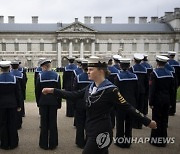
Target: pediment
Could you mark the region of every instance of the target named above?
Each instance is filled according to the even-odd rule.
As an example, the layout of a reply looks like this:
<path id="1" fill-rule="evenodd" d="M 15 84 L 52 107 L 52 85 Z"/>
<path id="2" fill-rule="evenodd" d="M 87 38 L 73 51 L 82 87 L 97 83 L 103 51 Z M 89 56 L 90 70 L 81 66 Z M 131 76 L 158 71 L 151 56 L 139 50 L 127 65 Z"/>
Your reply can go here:
<path id="1" fill-rule="evenodd" d="M 89 27 L 88 27 L 85 25 L 79 22 L 75 22 L 59 30 L 58 32 L 72 32 L 70 33 L 74 32 L 79 33 L 77 32 L 81 33 L 84 32 L 82 33 L 87 32 L 88 33 L 97 32 L 95 30 Z"/>

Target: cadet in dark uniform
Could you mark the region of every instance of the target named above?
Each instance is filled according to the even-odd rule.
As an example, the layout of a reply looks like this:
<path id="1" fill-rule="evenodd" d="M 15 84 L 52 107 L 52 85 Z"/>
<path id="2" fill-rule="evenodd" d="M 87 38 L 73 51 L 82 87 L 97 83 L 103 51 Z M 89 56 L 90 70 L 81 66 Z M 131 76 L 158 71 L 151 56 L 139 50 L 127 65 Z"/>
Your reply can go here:
<path id="1" fill-rule="evenodd" d="M 92 58 L 88 58 L 88 73 L 89 79 L 94 81 L 90 85 L 83 89 L 78 91 L 71 92 L 63 90 L 60 90 L 52 88 L 47 88 L 43 89 L 43 94 L 52 93 L 56 96 L 64 98 L 73 99 L 83 98 L 86 102 L 86 129 L 87 141 L 82 154 L 108 154 L 108 148 L 112 141 L 112 136 L 113 136 L 110 116 L 110 112 L 115 103 L 119 104 L 120 107 L 133 116 L 138 118 L 143 124 L 152 128 L 156 128 L 156 122 L 152 121 L 143 115 L 129 104 L 125 100 L 118 90 L 118 88 L 106 79 L 105 80 L 108 71 L 107 68 L 107 63 L 102 59 Z"/>
<path id="2" fill-rule="evenodd" d="M 25 86 L 23 90 L 23 96 L 25 102 L 26 99 L 26 86 L 28 78 L 27 77 L 27 69 L 23 67 L 21 67 L 21 61 L 19 61 L 19 66 L 18 70 L 22 73 L 23 73 L 23 77 L 25 82 Z M 25 110 L 24 105 L 21 110 L 22 110 L 22 114 L 24 118 L 25 116 Z M 17 59 L 17 61 L 18 61 L 18 60 Z"/>
<path id="3" fill-rule="evenodd" d="M 114 61 L 114 65 L 113 65 L 116 69 L 120 70 L 119 58 L 120 60 L 121 56 L 119 55 L 114 55 L 113 57 Z"/>
<path id="4" fill-rule="evenodd" d="M 85 131 L 84 133 L 85 128 L 86 114 L 86 101 L 85 103 L 84 99 L 77 99 L 76 103 L 75 104 L 75 110 L 76 128 L 76 143 L 78 147 L 83 148 L 84 148 L 86 142 Z M 76 77 L 74 85 L 74 90 L 81 90 L 90 84 L 91 81 L 88 79 L 87 68 L 87 60 L 83 60 L 85 61 L 82 61 L 82 65 L 83 73 L 82 73 Z"/>
<path id="5" fill-rule="evenodd" d="M 45 60 L 47 58 L 39 58 L 38 65 L 35 69 L 34 76 L 34 89 L 36 86 L 37 78 L 38 78 L 40 73 L 42 72 L 42 67 L 39 65 L 41 61 Z M 37 107 L 39 107 L 38 103 L 36 102 L 37 103 Z M 40 109 L 39 111 L 39 116 L 40 114 Z M 41 126 L 40 125 L 40 127 L 41 127 Z"/>
<path id="6" fill-rule="evenodd" d="M 47 59 L 45 58 L 39 58 L 38 65 L 35 70 L 34 77 L 34 88 L 36 85 L 36 81 L 39 76 L 39 73 L 43 72 L 42 71 L 42 69 L 39 65 L 39 64 L 41 61 Z"/>
<path id="7" fill-rule="evenodd" d="M 21 108 L 24 108 L 24 97 L 23 93 L 25 90 L 24 91 L 26 84 L 26 80 L 23 75 L 23 73 L 21 73 L 18 69 L 19 65 L 19 61 L 12 61 L 11 64 L 11 68 L 12 68 L 10 72 L 11 74 L 11 75 L 15 76 L 18 81 L 19 81 L 21 92 Z M 24 114 L 24 112 L 20 111 L 21 112 L 17 112 L 17 119 L 18 117 L 17 121 L 17 125 L 18 129 L 21 129 L 22 125 L 22 118 Z"/>
<path id="8" fill-rule="evenodd" d="M 65 68 L 63 75 L 63 89 L 70 91 L 74 90 L 73 89 L 74 78 L 75 78 L 74 70 L 78 68 L 77 67 L 74 63 L 75 58 L 74 57 L 70 57 L 68 58 L 69 62 L 69 63 Z M 66 102 L 67 102 L 66 105 L 66 116 L 69 117 L 73 117 L 74 115 L 74 102 L 71 100 L 67 99 Z"/>
<path id="9" fill-rule="evenodd" d="M 172 102 L 173 94 L 173 83 L 174 85 L 173 77 L 172 73 L 166 69 L 164 67 L 168 59 L 167 57 L 163 56 L 157 56 L 156 59 L 157 63 L 157 67 L 153 72 L 150 77 L 150 87 L 149 104 L 152 109 L 152 119 L 156 121 L 157 123 L 157 128 L 156 130 L 152 130 L 151 133 L 150 143 L 153 145 L 158 146 L 166 146 L 166 140 L 165 142 L 167 135 L 167 130 L 168 114 L 169 108 Z"/>
<path id="10" fill-rule="evenodd" d="M 173 67 L 175 72 L 174 73 L 174 77 L 175 81 L 174 79 L 175 84 L 173 85 L 175 85 L 174 90 L 174 101 L 173 99 L 174 104 L 173 102 L 171 109 L 170 107 L 169 115 L 174 115 L 176 112 L 176 107 L 177 91 L 178 87 L 180 84 L 180 66 L 179 62 L 178 62 L 175 60 L 174 59 L 176 52 L 172 51 L 169 51 L 168 53 L 169 57 L 168 64 L 172 67 Z"/>
<path id="11" fill-rule="evenodd" d="M 117 75 L 119 72 L 119 71 L 114 65 L 113 67 L 113 62 L 111 58 L 108 60 L 108 69 L 110 72 L 109 77 L 108 75 L 107 79 L 114 84 L 114 81 L 117 76 Z M 111 115 L 112 128 L 116 127 L 115 126 L 115 106 L 112 110 L 110 115 Z"/>
<path id="12" fill-rule="evenodd" d="M 115 85 L 118 87 L 120 92 L 128 103 L 129 103 L 134 107 L 135 107 L 137 102 L 138 96 L 137 88 L 138 90 L 138 80 L 137 76 L 129 71 L 128 70 L 130 65 L 131 59 L 123 58 L 121 59 L 120 60 L 120 65 L 122 70 L 118 75 L 118 76 L 115 81 Z M 132 117 L 127 113 L 120 107 L 117 106 L 116 111 L 116 137 L 119 138 L 124 138 L 125 143 L 116 143 L 116 145 L 122 148 L 129 148 L 131 144 L 132 130 Z"/>
<path id="13" fill-rule="evenodd" d="M 144 58 L 141 63 L 141 65 L 147 69 L 148 80 L 149 80 L 150 74 L 153 70 L 153 68 L 148 62 L 148 55 L 144 54 Z M 145 98 L 144 109 L 142 110 L 144 110 L 143 112 L 146 116 L 148 113 L 148 104 L 149 90 L 149 86 L 148 86 L 146 91 Z"/>
<path id="14" fill-rule="evenodd" d="M 144 114 L 147 114 L 145 113 L 144 112 L 145 97 L 148 90 L 148 80 L 147 69 L 140 64 L 142 60 L 145 57 L 141 54 L 136 54 L 138 53 L 134 54 L 134 59 L 135 65 L 133 65 L 130 69 L 131 72 L 137 75 L 138 79 L 138 98 L 136 106 L 137 109 Z M 142 129 L 142 125 L 140 121 L 139 123 L 138 121 L 134 123 L 133 124 L 133 128 L 140 129 Z"/>
<path id="15" fill-rule="evenodd" d="M 36 92 L 36 100 L 40 109 L 41 117 L 41 125 L 39 142 L 39 146 L 43 149 L 47 150 L 48 149 L 54 149 L 57 147 L 58 143 L 58 139 L 57 120 L 57 111 L 61 106 L 61 98 L 58 98 L 52 95 L 53 94 L 43 95 L 42 93 L 42 89 L 45 87 L 53 87 L 59 89 L 60 89 L 61 85 L 60 84 L 60 76 L 55 72 L 50 70 L 51 68 L 51 61 L 46 59 L 40 62 L 40 66 L 41 66 L 43 71 L 39 74 L 39 76 L 37 80 L 35 92 Z"/>
<path id="16" fill-rule="evenodd" d="M 169 114 L 170 116 L 174 116 L 176 111 L 176 99 L 175 94 L 176 96 L 175 92 L 176 86 L 175 87 L 176 83 L 176 80 L 174 80 L 174 84 L 172 85 L 174 85 L 173 94 L 174 98 L 173 96 L 171 107 L 169 110 Z M 168 63 L 166 63 L 164 67 L 165 67 L 165 69 L 169 70 L 173 75 L 174 79 L 176 79 L 176 76 L 174 67 L 173 67 Z"/>
<path id="17" fill-rule="evenodd" d="M 82 64 L 83 59 L 82 58 L 78 58 L 76 59 L 77 65 L 77 69 L 74 70 L 75 76 L 79 75 L 79 74 L 83 73 Z"/>
<path id="18" fill-rule="evenodd" d="M 10 65 L 10 61 L 1 61 L 0 63 L 0 67 L 2 72 L 0 75 L 0 121 L 0 148 L 8 150 L 9 149 L 13 149 L 17 147 L 18 145 L 19 140 L 17 128 L 17 111 L 19 111 L 21 110 L 20 105 L 21 100 L 19 99 L 21 98 L 20 91 L 20 87 L 18 81 L 17 81 L 15 76 L 12 76 L 9 72 Z"/>
<path id="19" fill-rule="evenodd" d="M 82 69 L 82 61 L 84 60 L 82 58 L 76 58 L 76 62 L 77 62 L 77 68 L 74 70 L 74 74 L 75 74 L 74 78 L 76 78 L 79 74 L 83 73 L 83 69 Z M 74 117 L 74 126 L 76 126 L 76 117 Z M 74 115 L 76 111 L 75 111 L 75 108 L 74 108 Z M 74 90 L 74 87 L 73 88 L 72 90 Z M 73 86 L 74 86 L 74 85 Z"/>

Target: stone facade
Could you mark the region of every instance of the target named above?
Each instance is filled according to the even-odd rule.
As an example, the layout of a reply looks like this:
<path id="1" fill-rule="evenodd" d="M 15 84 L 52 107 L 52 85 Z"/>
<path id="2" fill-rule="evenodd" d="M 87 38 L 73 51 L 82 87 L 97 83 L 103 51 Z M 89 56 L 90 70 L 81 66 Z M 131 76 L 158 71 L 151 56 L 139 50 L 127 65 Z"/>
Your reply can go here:
<path id="1" fill-rule="evenodd" d="M 155 57 L 155 55 L 163 53 L 170 50 L 173 50 L 177 52 L 176 60 L 180 60 L 180 9 L 176 7 L 173 13 L 165 13 L 165 16 L 158 19 L 157 17 L 152 17 L 150 22 L 147 22 L 147 17 L 139 17 L 139 25 L 134 23 L 135 21 L 135 17 L 129 17 L 129 22 L 126 26 L 132 25 L 128 30 L 128 26 L 124 31 L 120 29 L 115 31 L 113 27 L 124 26 L 121 24 L 112 24 L 112 17 L 106 17 L 106 22 L 101 24 L 101 17 L 94 17 L 94 23 L 91 23 L 91 17 L 85 17 L 85 23 L 80 23 L 76 17 L 75 22 L 68 24 L 57 23 L 53 25 L 56 28 L 50 30 L 47 28 L 43 31 L 40 24 L 38 22 L 38 17 L 32 17 L 32 24 L 27 25 L 14 23 L 15 19 L 11 17 L 10 23 L 4 23 L 4 19 L 1 15 L 0 32 L 0 59 L 13 60 L 16 56 L 21 60 L 23 65 L 27 67 L 36 67 L 39 57 L 44 57 L 52 59 L 53 68 L 63 66 L 67 63 L 66 57 L 71 56 L 85 58 L 92 55 L 101 56 L 107 56 L 115 54 L 119 54 L 125 57 L 132 57 L 133 53 L 137 52 L 141 53 L 145 53 L 149 55 L 149 60 L 153 62 Z M 169 27 L 163 30 L 153 31 L 153 26 L 150 31 L 148 27 L 152 25 L 156 28 L 159 26 L 164 26 Z M 137 25 L 138 31 L 133 27 Z M 145 29 L 141 30 L 140 26 Z M 9 30 L 6 25 L 10 27 Z M 29 25 L 30 29 L 27 29 Z M 34 26 L 35 28 L 31 30 Z"/>

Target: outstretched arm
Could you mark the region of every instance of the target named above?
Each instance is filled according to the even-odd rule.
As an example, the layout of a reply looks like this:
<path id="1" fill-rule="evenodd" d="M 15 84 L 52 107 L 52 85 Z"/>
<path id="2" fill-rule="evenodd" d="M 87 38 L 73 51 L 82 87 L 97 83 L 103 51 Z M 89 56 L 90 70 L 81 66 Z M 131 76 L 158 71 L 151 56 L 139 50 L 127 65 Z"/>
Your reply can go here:
<path id="1" fill-rule="evenodd" d="M 51 93 L 57 96 L 58 97 L 62 97 L 60 98 L 75 100 L 73 99 L 83 98 L 85 93 L 86 88 L 85 90 L 85 88 L 81 90 L 75 91 L 69 91 L 53 88 L 43 88 L 42 93 L 46 95 L 46 94 Z"/>
<path id="2" fill-rule="evenodd" d="M 135 118 L 141 121 L 144 125 L 149 127 L 153 129 L 156 129 L 157 127 L 156 122 L 152 120 L 151 120 L 145 116 L 131 105 L 128 103 L 126 101 L 120 93 L 118 89 L 116 88 L 114 88 L 113 91 L 113 96 L 112 98 L 114 101 L 115 102 L 124 110 L 130 114 L 128 115 L 130 115 Z"/>

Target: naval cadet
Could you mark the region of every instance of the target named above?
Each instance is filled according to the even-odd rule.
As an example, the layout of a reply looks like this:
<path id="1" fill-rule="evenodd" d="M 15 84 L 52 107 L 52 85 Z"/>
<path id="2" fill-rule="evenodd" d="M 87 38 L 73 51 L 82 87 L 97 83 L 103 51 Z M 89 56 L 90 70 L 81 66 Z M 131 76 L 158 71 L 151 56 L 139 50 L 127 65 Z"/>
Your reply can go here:
<path id="1" fill-rule="evenodd" d="M 82 61 L 83 61 L 83 58 L 76 58 L 75 60 L 76 60 L 76 63 L 77 63 L 77 68 L 74 70 L 74 73 L 75 75 L 74 78 L 76 78 L 79 74 L 83 73 L 83 69 L 82 69 Z M 76 126 L 76 117 L 74 117 L 74 126 Z M 75 108 L 74 108 L 74 116 L 76 111 L 75 111 Z M 74 87 L 73 88 L 72 90 L 74 90 Z M 73 86 L 75 86 L 73 85 Z"/>
<path id="2" fill-rule="evenodd" d="M 179 62 L 178 62 L 174 59 L 176 54 L 177 53 L 173 51 L 169 51 L 168 53 L 169 61 L 168 59 L 168 64 L 173 67 L 175 72 L 174 73 L 174 79 L 175 83 L 174 86 L 175 84 L 174 91 L 174 101 L 173 101 L 174 103 L 170 109 L 169 114 L 170 115 L 174 115 L 176 112 L 176 104 L 177 94 L 177 90 L 180 84 L 180 66 Z"/>
<path id="3" fill-rule="evenodd" d="M 148 55 L 146 54 L 142 54 L 144 55 L 144 59 L 142 60 L 141 65 L 147 69 L 148 81 L 149 79 L 150 74 L 153 70 L 153 68 L 148 62 Z M 148 113 L 148 103 L 149 91 L 149 87 L 148 85 L 145 95 L 145 100 L 144 107 L 143 111 L 144 110 L 143 112 L 146 116 Z"/>
<path id="4" fill-rule="evenodd" d="M 70 57 L 68 58 L 69 64 L 66 66 L 65 67 L 63 74 L 63 86 L 62 88 L 66 90 L 71 91 L 73 90 L 73 85 L 75 76 L 74 71 L 75 69 L 76 71 L 77 67 L 74 63 L 75 58 L 74 57 Z M 74 102 L 71 100 L 67 99 L 66 102 L 66 116 L 69 117 L 74 117 Z"/>
<path id="5" fill-rule="evenodd" d="M 42 67 L 40 65 L 41 61 L 45 60 L 47 58 L 42 58 L 44 57 L 40 58 L 39 57 L 38 65 L 35 69 L 34 74 L 34 88 L 36 87 L 37 77 L 38 79 L 39 75 L 42 71 Z M 38 103 L 36 101 L 37 107 L 39 107 Z M 39 116 L 41 114 L 39 109 Z M 40 127 L 41 127 L 41 126 L 40 125 Z"/>
<path id="6" fill-rule="evenodd" d="M 61 109 L 61 98 L 58 98 L 51 94 L 46 95 L 42 94 L 42 89 L 45 87 L 53 87 L 59 89 L 61 88 L 60 81 L 60 75 L 53 71 L 51 71 L 51 60 L 45 59 L 40 62 L 40 66 L 42 67 L 42 72 L 40 73 L 36 83 L 36 89 L 35 87 L 36 96 L 36 100 L 40 109 L 41 117 L 41 124 L 40 133 L 39 144 L 40 148 L 47 150 L 48 149 L 55 149 L 58 145 L 58 139 L 57 120 L 57 111 L 60 107 Z"/>
<path id="7" fill-rule="evenodd" d="M 173 96 L 174 81 L 172 73 L 169 70 L 165 69 L 165 64 L 167 63 L 168 59 L 167 57 L 163 56 L 156 56 L 157 66 L 157 68 L 151 73 L 150 78 L 149 84 L 150 84 L 149 104 L 152 111 L 152 119 L 156 121 L 157 123 L 157 129 L 151 131 L 150 144 L 160 147 L 162 147 L 166 146 L 167 142 L 166 143 L 167 135 L 168 113 L 168 112 L 172 102 Z"/>
<path id="8" fill-rule="evenodd" d="M 21 66 L 21 61 L 19 60 L 16 61 L 19 61 L 19 65 L 18 70 L 21 72 L 19 73 L 23 73 L 23 78 L 25 82 L 25 86 L 23 90 L 23 97 L 25 102 L 26 98 L 26 86 L 28 78 L 27 77 L 27 69 L 26 68 Z M 25 116 L 25 108 L 24 107 L 20 110 L 22 110 L 22 114 L 24 118 Z M 16 58 L 14 59 L 16 60 Z"/>
<path id="9" fill-rule="evenodd" d="M 137 109 L 144 114 L 147 114 L 143 112 L 145 111 L 144 110 L 145 102 L 145 97 L 147 93 L 148 89 L 148 80 L 147 69 L 140 64 L 144 57 L 143 54 L 135 53 L 134 55 L 134 59 L 135 65 L 133 65 L 130 69 L 131 72 L 137 75 L 138 79 L 138 98 L 136 106 Z M 141 123 L 137 121 L 138 122 L 133 123 L 133 128 L 140 129 L 142 129 L 142 125 Z"/>
<path id="10" fill-rule="evenodd" d="M 136 107 L 136 105 L 138 97 L 137 98 L 138 94 L 138 79 L 136 74 L 130 72 L 129 70 L 131 59 L 125 58 L 121 58 L 120 61 L 120 66 L 122 70 L 120 72 L 115 80 L 115 84 L 119 89 L 120 93 L 123 95 L 124 99 L 134 107 Z M 132 130 L 132 117 L 127 113 L 120 107 L 117 106 L 116 111 L 116 138 L 120 138 L 123 139 L 124 142 L 120 143 L 116 143 L 116 145 L 122 148 L 129 148 L 131 144 Z"/>
<path id="11" fill-rule="evenodd" d="M 108 154 L 108 149 L 112 141 L 112 137 L 113 135 L 111 123 L 110 112 L 114 104 L 118 104 L 121 108 L 133 116 L 138 118 L 143 124 L 152 128 L 156 128 L 156 123 L 143 115 L 128 103 L 126 101 L 121 94 L 116 86 L 106 79 L 106 75 L 108 75 L 107 62 L 102 59 L 98 58 L 88 58 L 88 74 L 89 80 L 94 80 L 90 85 L 83 89 L 78 91 L 71 91 L 61 90 L 54 88 L 44 88 L 42 92 L 45 94 L 51 93 L 58 97 L 67 99 L 76 99 L 83 98 L 86 103 L 86 130 L 87 140 L 86 144 L 82 153 L 85 154 Z"/>
<path id="12" fill-rule="evenodd" d="M 21 112 L 20 104 L 21 102 L 20 97 L 21 99 L 20 88 L 18 81 L 17 81 L 15 76 L 11 75 L 9 71 L 10 71 L 10 61 L 1 61 L 0 64 L 1 71 L 2 73 L 0 75 L 0 89 L 2 89 L 0 92 L 0 148 L 5 150 L 12 149 L 16 148 L 18 146 L 19 140 L 17 126 L 17 111 Z"/>
<path id="13" fill-rule="evenodd" d="M 120 70 L 118 70 L 113 64 L 113 62 L 112 58 L 109 58 L 108 61 L 108 69 L 110 73 L 109 74 L 107 77 L 108 80 L 114 84 L 114 81 L 117 76 L 117 74 L 118 74 Z M 110 115 L 111 115 L 112 128 L 116 127 L 115 126 L 115 106 L 112 110 Z"/>
<path id="14" fill-rule="evenodd" d="M 119 59 L 122 58 L 120 55 L 113 55 L 114 65 L 113 65 L 116 69 L 120 70 L 120 68 Z"/>
<path id="15" fill-rule="evenodd" d="M 34 76 L 34 88 L 36 86 L 36 82 L 38 77 L 39 77 L 39 73 L 43 72 L 42 71 L 42 69 L 39 64 L 41 61 L 47 59 L 45 58 L 39 58 L 38 65 L 35 69 Z"/>
<path id="16" fill-rule="evenodd" d="M 173 92 L 174 95 L 172 96 L 174 96 L 172 100 L 171 108 L 169 110 L 169 116 L 174 116 L 176 111 L 176 95 L 175 97 L 176 93 L 176 85 L 175 87 L 176 83 L 176 80 L 174 80 L 174 85 L 173 83 L 174 87 Z M 175 68 L 172 66 L 167 62 L 164 67 L 165 67 L 165 69 L 169 70 L 173 75 L 174 79 L 176 79 Z M 168 59 L 168 54 L 166 53 L 164 54 L 160 54 L 163 56 L 167 57 Z"/>
<path id="17" fill-rule="evenodd" d="M 12 61 L 11 64 L 11 69 L 10 71 L 11 75 L 15 76 L 18 81 L 19 81 L 21 92 L 21 109 L 25 108 L 24 105 L 24 97 L 23 93 L 25 90 L 24 91 L 26 84 L 26 80 L 23 75 L 23 73 L 21 73 L 18 69 L 19 65 L 19 61 Z M 21 129 L 22 125 L 22 118 L 24 114 L 22 111 L 22 110 L 19 112 L 17 112 L 17 119 L 18 117 L 17 121 L 17 125 L 18 129 Z"/>
<path id="18" fill-rule="evenodd" d="M 86 141 L 85 129 L 86 113 L 86 101 L 85 103 L 84 99 L 77 99 L 75 105 L 75 110 L 76 128 L 76 137 L 75 142 L 79 148 L 84 148 Z M 87 70 L 87 60 L 83 60 L 81 66 L 82 64 L 83 73 L 79 74 L 75 79 L 74 86 L 74 90 L 80 90 L 88 86 L 91 82 L 88 78 Z"/>
<path id="19" fill-rule="evenodd" d="M 77 67 L 74 71 L 75 75 L 76 76 L 82 73 L 83 73 L 82 64 L 83 58 L 77 58 L 75 59 L 77 63 Z"/>

